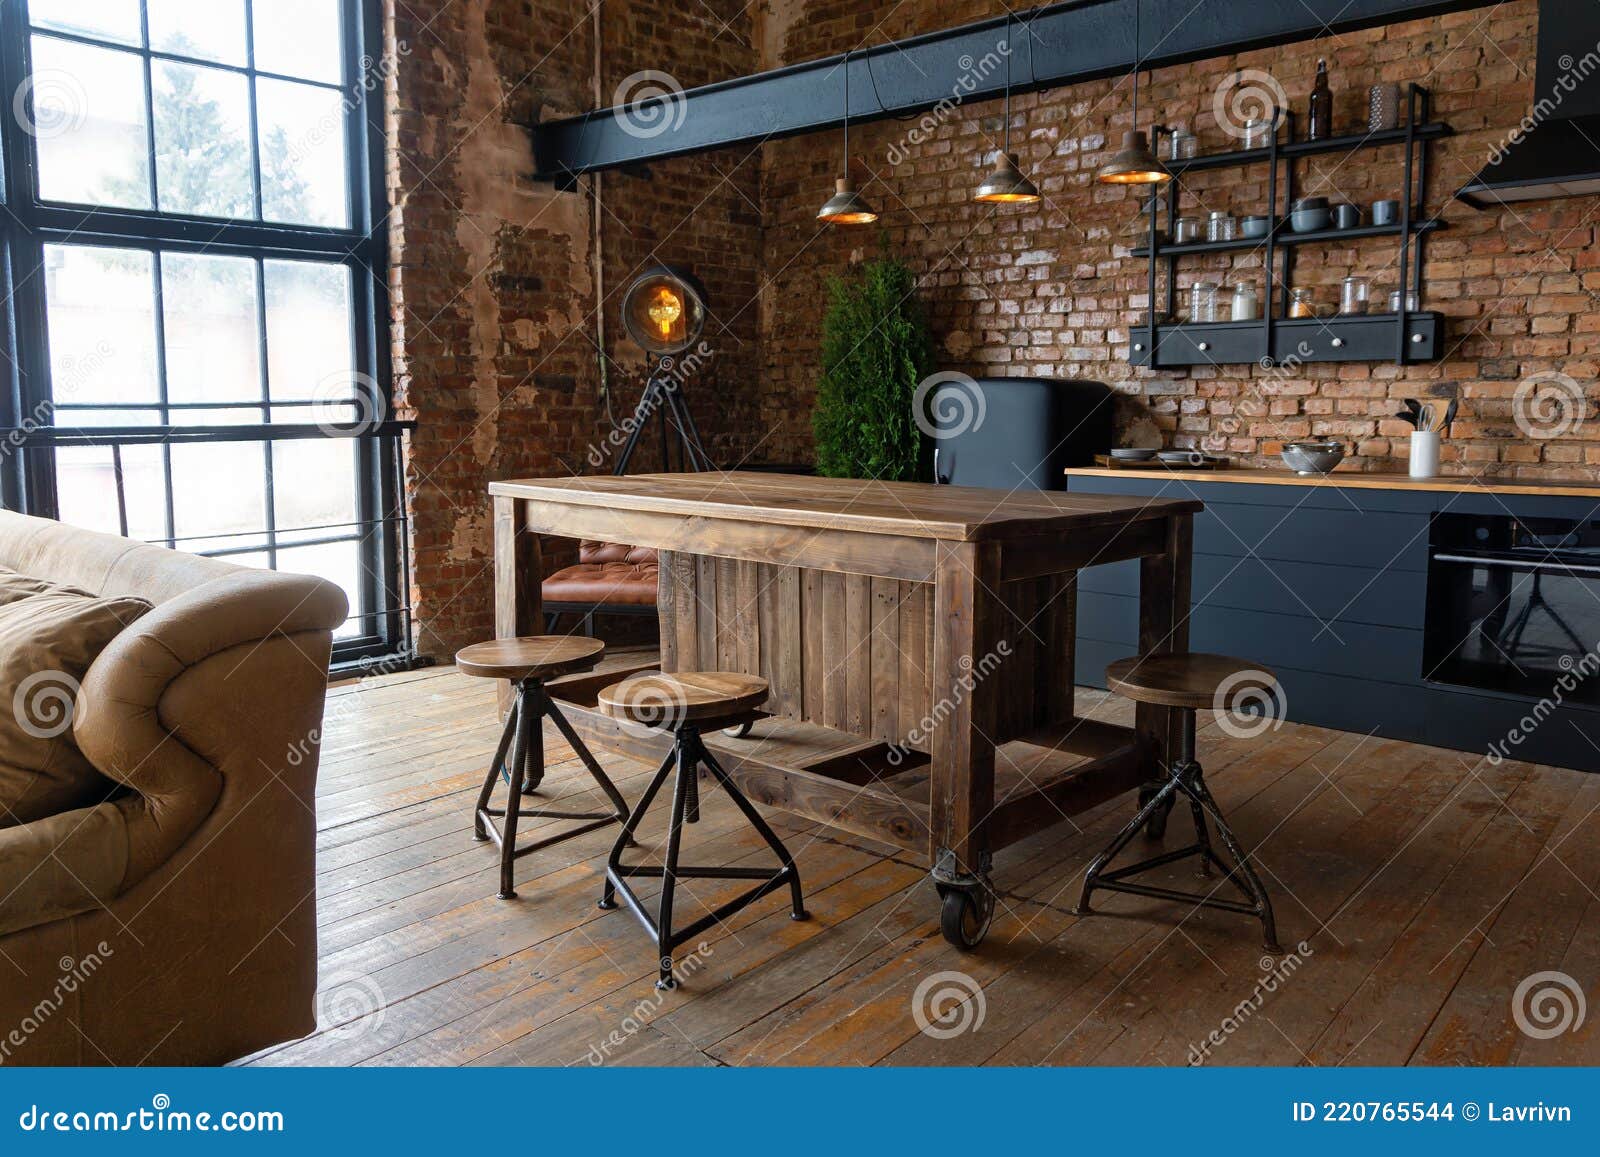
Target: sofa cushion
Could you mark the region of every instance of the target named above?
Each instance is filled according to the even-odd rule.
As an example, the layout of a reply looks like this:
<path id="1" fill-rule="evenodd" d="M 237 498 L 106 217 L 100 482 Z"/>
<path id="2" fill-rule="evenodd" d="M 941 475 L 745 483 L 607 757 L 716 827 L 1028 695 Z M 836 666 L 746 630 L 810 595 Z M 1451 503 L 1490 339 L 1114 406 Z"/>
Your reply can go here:
<path id="1" fill-rule="evenodd" d="M 10 827 L 102 801 L 116 789 L 114 783 L 100 774 L 76 747 L 72 732 L 74 711 L 93 711 L 92 703 L 75 704 L 78 688 L 91 663 L 108 643 L 151 608 L 150 602 L 133 597 L 97 598 L 58 587 L 0 606 L 0 828 Z"/>
<path id="2" fill-rule="evenodd" d="M 0 606 L 8 605 L 24 598 L 61 589 L 52 583 L 31 577 L 0 566 Z"/>

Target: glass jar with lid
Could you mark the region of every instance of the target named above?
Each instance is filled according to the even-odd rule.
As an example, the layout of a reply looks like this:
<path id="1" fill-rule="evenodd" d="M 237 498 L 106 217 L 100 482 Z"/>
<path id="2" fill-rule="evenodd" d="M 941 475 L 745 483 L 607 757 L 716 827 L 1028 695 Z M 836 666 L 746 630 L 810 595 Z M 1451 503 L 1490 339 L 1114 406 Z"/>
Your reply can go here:
<path id="1" fill-rule="evenodd" d="M 1313 318 L 1317 316 L 1317 308 L 1310 288 L 1297 288 L 1292 290 L 1289 305 L 1288 314 L 1289 318 Z"/>
<path id="2" fill-rule="evenodd" d="M 1194 159 L 1198 154 L 1198 137 L 1185 126 L 1179 125 L 1173 128 L 1169 140 L 1169 159 L 1176 161 Z"/>
<path id="3" fill-rule="evenodd" d="M 1190 321 L 1194 323 L 1209 323 L 1218 321 L 1218 295 L 1219 287 L 1217 283 L 1206 281 L 1201 281 L 1193 284 L 1191 288 L 1191 300 Z"/>
<path id="4" fill-rule="evenodd" d="M 1250 118 L 1243 125 L 1243 148 L 1248 149 L 1267 148 L 1273 136 L 1275 115 L 1271 116 Z"/>
<path id="5" fill-rule="evenodd" d="M 1341 281 L 1340 314 L 1346 316 L 1363 315 L 1367 313 L 1369 301 L 1369 283 L 1367 278 L 1359 276 L 1348 276 Z"/>
<path id="6" fill-rule="evenodd" d="M 1231 303 L 1231 321 L 1253 321 L 1261 318 L 1259 297 L 1253 284 L 1246 282 L 1238 282 L 1233 287 Z"/>
<path id="7" fill-rule="evenodd" d="M 1210 212 L 1207 221 L 1207 231 L 1206 238 L 1208 242 L 1233 241 L 1236 236 L 1236 224 L 1235 219 L 1229 212 L 1219 210 Z"/>

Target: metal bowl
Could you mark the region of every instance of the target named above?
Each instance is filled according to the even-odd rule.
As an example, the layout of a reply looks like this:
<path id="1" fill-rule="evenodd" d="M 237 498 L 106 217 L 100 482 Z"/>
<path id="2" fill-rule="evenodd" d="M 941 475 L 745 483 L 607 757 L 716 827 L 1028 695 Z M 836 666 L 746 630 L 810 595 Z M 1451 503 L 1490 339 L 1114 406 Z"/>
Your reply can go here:
<path id="1" fill-rule="evenodd" d="M 1346 450 L 1342 443 L 1332 440 L 1309 440 L 1286 443 L 1282 448 L 1281 457 L 1289 468 L 1302 475 L 1325 474 L 1331 472 L 1345 457 Z"/>

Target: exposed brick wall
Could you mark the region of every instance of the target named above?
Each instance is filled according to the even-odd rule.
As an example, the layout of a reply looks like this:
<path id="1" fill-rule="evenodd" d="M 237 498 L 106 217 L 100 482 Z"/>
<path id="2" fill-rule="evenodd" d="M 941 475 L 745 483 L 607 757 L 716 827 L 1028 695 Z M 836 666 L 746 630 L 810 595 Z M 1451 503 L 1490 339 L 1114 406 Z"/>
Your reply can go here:
<path id="1" fill-rule="evenodd" d="M 1234 365 L 1175 371 L 1129 370 L 1125 344 L 1129 317 L 1144 308 L 1147 262 L 1119 256 L 1115 245 L 1138 206 L 1130 191 L 1094 184 L 1093 174 L 1130 125 L 1130 87 L 1123 77 L 1013 99 L 1013 143 L 1047 198 L 1041 207 L 992 207 L 970 201 L 1004 128 L 999 101 L 967 104 L 919 145 L 904 140 L 912 124 L 886 120 L 851 133 L 857 180 L 879 211 L 883 234 L 922 275 L 944 368 L 984 374 L 1090 377 L 1123 390 L 1121 429 L 1124 440 L 1195 445 L 1252 459 L 1274 454 L 1281 439 L 1328 433 L 1348 440 L 1368 469 L 1404 469 L 1406 425 L 1389 420 L 1402 397 L 1461 395 L 1461 413 L 1445 452 L 1446 468 L 1547 476 L 1592 476 L 1600 456 L 1600 421 L 1551 441 L 1530 441 L 1511 420 L 1511 397 L 1521 379 L 1542 371 L 1563 371 L 1591 390 L 1600 343 L 1594 197 L 1545 202 L 1502 213 L 1480 213 L 1447 199 L 1531 105 L 1535 0 L 1156 71 L 1141 94 L 1141 122 L 1190 123 L 1208 149 L 1226 144 L 1212 111 L 1213 92 L 1237 69 L 1265 69 L 1276 77 L 1301 115 L 1318 56 L 1328 58 L 1340 126 L 1364 124 L 1366 87 L 1375 82 L 1416 80 L 1434 90 L 1436 118 L 1452 122 L 1459 134 L 1437 146 L 1425 203 L 1450 225 L 1427 244 L 1423 305 L 1448 315 L 1446 359 L 1426 366 L 1308 364 L 1291 376 Z M 824 277 L 874 249 L 876 229 L 820 231 L 812 218 L 841 164 L 838 132 L 771 143 L 764 161 L 765 267 L 774 272 L 763 346 L 763 415 L 783 456 L 805 453 L 817 362 L 817 321 Z M 781 65 L 887 40 L 1003 13 L 1000 3 L 869 5 L 819 0 L 791 10 L 769 39 Z M 1375 289 L 1397 283 L 1392 238 L 1298 249 L 1292 284 L 1315 286 L 1322 303 L 1336 305 L 1339 280 L 1349 272 L 1369 274 Z M 1400 192 L 1399 149 L 1299 162 L 1302 188 L 1366 202 Z M 1265 167 L 1198 174 L 1183 211 L 1260 211 L 1265 202 Z M 1179 284 L 1246 273 L 1260 286 L 1260 261 L 1227 256 L 1184 259 Z"/>
<path id="2" fill-rule="evenodd" d="M 388 5 L 391 39 L 406 44 L 389 88 L 393 348 L 399 412 L 418 421 L 406 469 L 415 558 L 412 594 L 423 652 L 441 656 L 492 631 L 492 537 L 486 486 L 494 479 L 594 471 L 588 453 L 609 431 L 603 399 L 597 311 L 604 312 L 612 415 L 622 419 L 637 401 L 641 360 L 618 331 L 617 298 L 639 268 L 656 260 L 691 264 L 713 285 L 716 322 L 707 331 L 717 355 L 690 390 L 697 418 L 719 457 L 737 461 L 759 438 L 754 398 L 738 389 L 757 375 L 756 269 L 760 258 L 758 166 L 720 155 L 652 166 L 649 176 L 607 175 L 597 196 L 603 262 L 594 262 L 596 203 L 591 187 L 565 194 L 533 181 L 529 124 L 608 102 L 623 79 L 641 68 L 663 69 L 688 86 L 756 70 L 751 23 L 737 0 L 713 0 L 673 14 L 671 29 L 660 27 L 660 7 L 631 0 L 605 0 L 597 86 L 590 6 L 580 0 L 409 0 Z M 642 446 L 636 469 L 648 469 L 658 456 L 653 435 Z"/>

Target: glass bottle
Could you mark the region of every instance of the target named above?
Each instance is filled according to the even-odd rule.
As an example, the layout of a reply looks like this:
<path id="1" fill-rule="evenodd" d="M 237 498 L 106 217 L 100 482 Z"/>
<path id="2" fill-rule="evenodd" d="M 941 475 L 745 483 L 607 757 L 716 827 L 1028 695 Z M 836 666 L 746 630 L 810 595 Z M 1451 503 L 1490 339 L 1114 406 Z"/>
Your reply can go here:
<path id="1" fill-rule="evenodd" d="M 1309 98 L 1307 126 L 1307 139 L 1313 141 L 1324 140 L 1332 135 L 1332 95 L 1328 80 L 1325 60 L 1318 59 L 1314 85 Z"/>
<path id="2" fill-rule="evenodd" d="M 1231 321 L 1250 321 L 1259 320 L 1261 316 L 1259 298 L 1253 285 L 1247 282 L 1239 282 L 1234 287 L 1232 296 Z"/>

